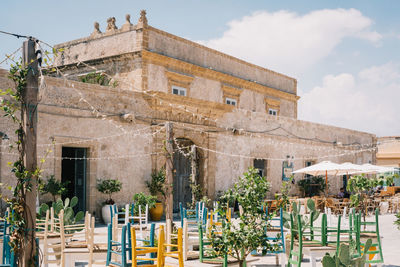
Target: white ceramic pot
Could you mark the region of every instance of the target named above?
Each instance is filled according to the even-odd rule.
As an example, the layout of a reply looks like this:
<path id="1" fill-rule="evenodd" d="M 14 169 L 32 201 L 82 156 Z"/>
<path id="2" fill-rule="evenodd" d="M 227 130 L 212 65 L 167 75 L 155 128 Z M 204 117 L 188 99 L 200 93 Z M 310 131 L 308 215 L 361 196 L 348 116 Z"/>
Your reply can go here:
<path id="1" fill-rule="evenodd" d="M 111 224 L 111 215 L 110 206 L 112 205 L 104 205 L 102 208 L 102 217 L 105 224 L 108 225 L 110 222 Z"/>

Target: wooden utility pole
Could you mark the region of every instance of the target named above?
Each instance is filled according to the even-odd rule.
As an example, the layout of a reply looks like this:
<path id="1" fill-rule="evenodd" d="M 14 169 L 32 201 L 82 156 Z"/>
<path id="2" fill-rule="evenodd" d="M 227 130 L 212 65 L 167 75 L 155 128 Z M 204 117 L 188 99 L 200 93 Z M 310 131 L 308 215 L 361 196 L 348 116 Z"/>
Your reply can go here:
<path id="1" fill-rule="evenodd" d="M 171 122 L 167 122 L 166 125 L 166 220 L 170 219 L 172 223 L 173 219 L 173 184 L 173 125 Z"/>
<path id="2" fill-rule="evenodd" d="M 36 147 L 37 125 L 38 84 L 38 61 L 36 60 L 35 47 L 35 41 L 31 39 L 23 42 L 23 66 L 28 67 L 28 71 L 26 79 L 26 87 L 23 93 L 23 103 L 21 110 L 23 121 L 24 138 L 22 143 L 24 154 L 24 165 L 29 173 L 34 173 L 37 167 L 37 152 Z M 26 204 L 25 216 L 27 232 L 27 236 L 24 241 L 23 254 L 20 259 L 20 266 L 30 266 L 34 261 L 33 257 L 36 251 L 35 244 L 35 232 L 36 210 L 36 200 L 37 188 L 36 177 L 31 177 L 31 190 L 26 190 L 26 194 L 25 198 Z"/>

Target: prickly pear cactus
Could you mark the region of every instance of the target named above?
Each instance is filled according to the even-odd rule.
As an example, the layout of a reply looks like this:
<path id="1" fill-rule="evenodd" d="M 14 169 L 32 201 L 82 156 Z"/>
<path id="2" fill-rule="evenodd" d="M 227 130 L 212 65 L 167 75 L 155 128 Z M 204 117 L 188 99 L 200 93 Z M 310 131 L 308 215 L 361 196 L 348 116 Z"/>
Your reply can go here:
<path id="1" fill-rule="evenodd" d="M 55 215 L 57 218 L 61 210 L 64 210 L 64 223 L 65 225 L 69 225 L 74 224 L 80 221 L 84 218 L 84 211 L 79 211 L 75 216 L 73 209 L 77 204 L 78 203 L 78 199 L 75 195 L 71 200 L 67 197 L 64 202 L 60 199 L 59 199 L 55 202 L 52 203 L 52 207 L 54 210 Z M 49 206 L 48 205 L 43 203 L 40 207 L 39 214 L 41 216 L 45 216 L 46 212 L 49 208 Z"/>
<path id="2" fill-rule="evenodd" d="M 322 261 L 323 267 L 361 267 L 365 266 L 366 259 L 367 253 L 366 253 L 369 249 L 371 247 L 372 241 L 371 239 L 368 239 L 365 245 L 364 250 L 362 256 L 355 258 L 352 257 L 350 251 L 349 245 L 345 244 L 341 244 L 340 246 L 338 255 L 333 256 L 333 257 L 329 255 L 324 256 Z"/>
<path id="3" fill-rule="evenodd" d="M 301 215 L 301 221 L 303 228 L 303 229 L 309 227 L 310 223 L 310 218 L 312 217 L 313 221 L 317 220 L 321 212 L 316 209 L 314 200 L 308 198 L 307 205 L 308 208 L 313 216 Z M 291 214 L 293 215 L 293 218 L 297 218 L 298 213 L 299 214 L 301 206 L 299 202 L 298 206 L 296 203 L 292 203 L 292 210 Z M 290 228 L 290 213 L 284 211 L 283 215 L 284 227 L 289 228 Z M 298 229 L 297 223 L 297 219 L 293 221 L 294 225 L 294 229 Z"/>

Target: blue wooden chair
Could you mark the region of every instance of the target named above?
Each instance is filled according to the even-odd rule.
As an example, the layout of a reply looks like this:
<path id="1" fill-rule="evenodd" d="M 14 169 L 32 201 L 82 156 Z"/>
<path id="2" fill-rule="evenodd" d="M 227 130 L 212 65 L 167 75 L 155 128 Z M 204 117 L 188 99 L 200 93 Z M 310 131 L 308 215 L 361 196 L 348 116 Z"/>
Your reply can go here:
<path id="1" fill-rule="evenodd" d="M 131 263 L 127 262 L 132 260 L 132 243 L 131 232 L 130 230 L 133 226 L 129 223 L 126 225 L 122 226 L 121 237 L 118 242 L 118 236 L 113 236 L 113 225 L 111 224 L 108 225 L 108 232 L 107 253 L 107 257 L 106 266 L 111 266 L 109 265 L 124 267 L 131 266 Z M 149 239 L 136 239 L 137 241 L 141 241 L 148 244 L 149 247 L 154 246 L 154 240 L 155 224 L 151 224 L 150 231 L 150 235 Z M 137 264 L 140 265 L 151 264 L 151 261 L 141 261 Z M 121 260 L 117 261 L 112 261 L 112 255 L 115 255 Z"/>
<path id="2" fill-rule="evenodd" d="M 119 211 L 118 206 L 115 204 L 111 205 L 110 204 L 110 208 L 111 220 L 112 220 L 115 215 L 117 218 L 118 224 L 125 224 L 125 211 Z"/>
<path id="3" fill-rule="evenodd" d="M 197 202 L 195 208 L 196 209 L 188 209 L 184 208 L 181 202 L 179 204 L 180 212 L 181 226 L 183 229 L 183 219 L 186 218 L 189 224 L 194 223 L 197 228 L 197 223 L 201 223 L 201 224 L 205 225 L 207 220 L 207 208 L 206 208 L 204 203 L 202 202 Z"/>
<path id="4" fill-rule="evenodd" d="M 282 208 L 280 208 L 280 212 L 278 217 L 273 217 L 269 214 L 268 213 L 268 208 L 266 208 L 266 212 L 265 217 L 267 220 L 271 221 L 271 225 L 266 230 L 266 240 L 272 242 L 278 246 L 278 249 L 275 251 L 266 251 L 266 254 L 259 253 L 257 250 L 252 251 L 251 255 L 256 256 L 266 256 L 275 255 L 276 257 L 276 263 L 278 266 L 278 255 L 284 255 L 285 253 L 285 242 L 283 226 L 283 212 Z M 285 262 L 283 258 L 281 257 L 281 265 L 285 267 Z M 274 224 L 273 223 L 273 222 L 279 222 Z M 266 250 L 263 247 L 262 250 Z"/>
<path id="5" fill-rule="evenodd" d="M 8 214 L 7 211 L 0 225 L 1 237 L 3 241 L 3 248 L 2 253 L 3 251 L 2 258 L 2 264 L 0 264 L 0 267 L 16 267 L 16 259 L 10 245 L 9 244 L 10 240 L 9 231 L 10 224 L 7 221 Z"/>

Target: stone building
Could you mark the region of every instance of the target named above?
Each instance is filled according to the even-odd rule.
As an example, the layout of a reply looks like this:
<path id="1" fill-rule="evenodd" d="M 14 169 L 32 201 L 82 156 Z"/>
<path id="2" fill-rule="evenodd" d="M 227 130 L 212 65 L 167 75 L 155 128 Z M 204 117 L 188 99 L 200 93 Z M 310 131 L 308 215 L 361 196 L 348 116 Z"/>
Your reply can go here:
<path id="1" fill-rule="evenodd" d="M 60 51 L 55 60 L 58 71 L 45 76 L 40 89 L 38 137 L 38 153 L 41 158 L 47 153 L 43 176 L 54 175 L 58 179 L 71 181 L 71 193 L 80 196 L 80 208 L 98 212 L 105 198 L 96 189 L 96 179 L 101 178 L 114 178 L 123 182 L 123 190 L 114 196 L 118 204 L 130 202 L 134 193 L 146 191 L 145 181 L 150 179 L 151 169 L 160 169 L 165 163 L 164 143 L 165 139 L 165 122 L 172 122 L 174 134 L 174 193 L 174 208 L 180 201 L 188 202 L 191 198 L 189 183 L 192 176 L 210 198 L 214 198 L 219 192 L 228 189 L 248 167 L 255 166 L 272 184 L 271 195 L 276 192 L 292 170 L 324 160 L 331 160 L 336 162 L 375 163 L 375 135 L 357 131 L 297 120 L 297 83 L 296 79 L 244 61 L 150 26 L 147 21 L 146 14 L 143 10 L 136 25 L 131 24 L 128 14 L 124 24 L 118 29 L 115 24 L 115 18 L 109 18 L 106 31 L 101 33 L 99 24 L 95 23 L 94 32 L 88 37 L 60 44 L 54 47 Z M 10 124 L 3 118 L 0 131 L 7 135 L 10 140 L 3 140 L 0 169 L 2 182 L 13 184 L 6 164 L 16 155 L 4 153 L 7 149 L 4 144 L 14 139 Z M 335 193 L 341 185 L 342 179 L 333 176 L 330 180 L 330 191 Z M 0 71 L 0 85 L 7 83 L 5 71 Z M 95 81 L 104 85 L 87 83 Z M 300 174 L 295 180 L 303 178 Z"/>
<path id="2" fill-rule="evenodd" d="M 376 156 L 377 160 L 377 165 L 393 167 L 397 167 L 400 168 L 400 136 L 384 136 L 386 137 L 382 137 L 378 138 L 378 151 Z"/>

